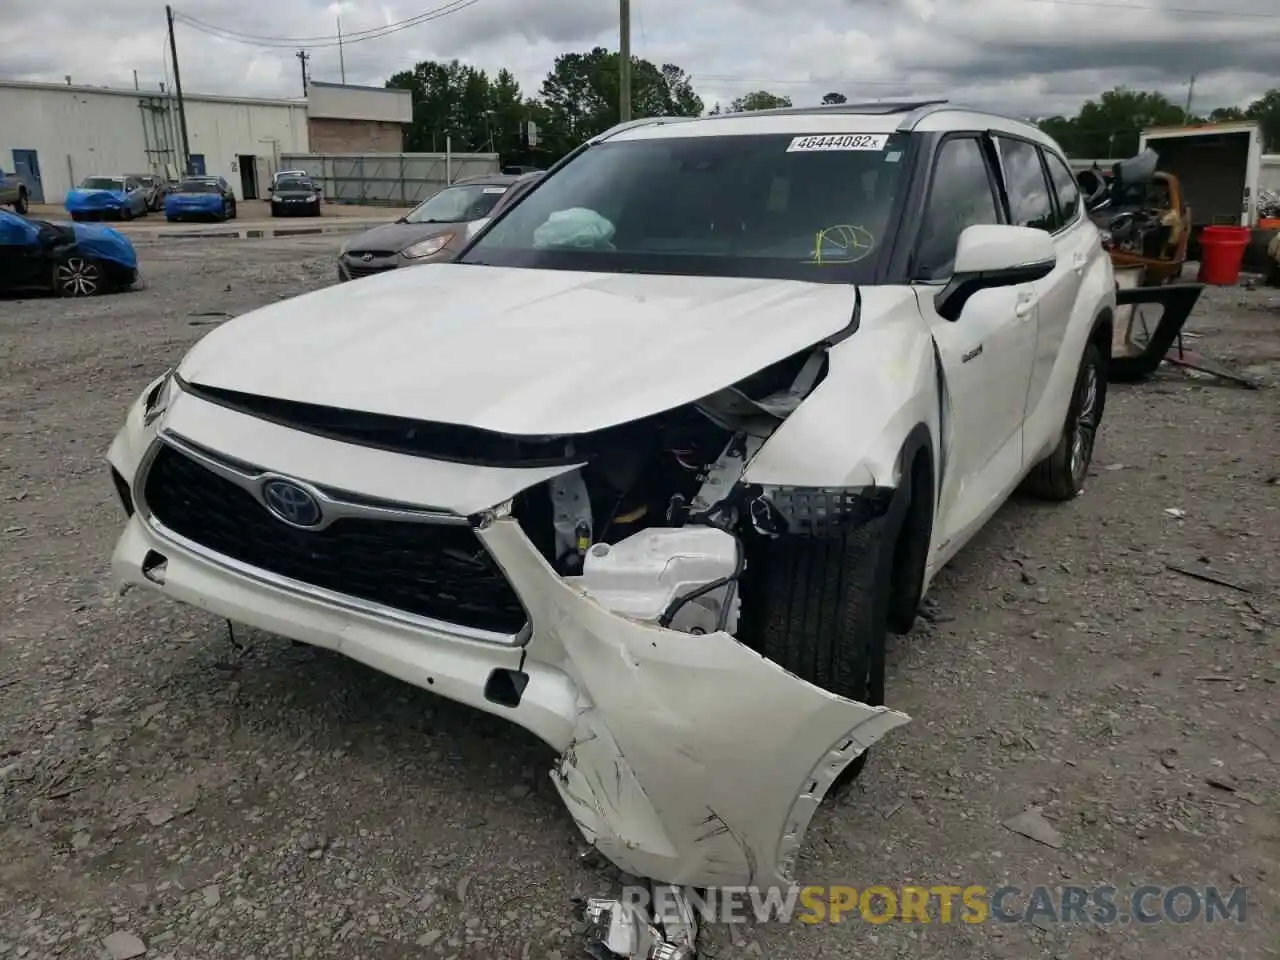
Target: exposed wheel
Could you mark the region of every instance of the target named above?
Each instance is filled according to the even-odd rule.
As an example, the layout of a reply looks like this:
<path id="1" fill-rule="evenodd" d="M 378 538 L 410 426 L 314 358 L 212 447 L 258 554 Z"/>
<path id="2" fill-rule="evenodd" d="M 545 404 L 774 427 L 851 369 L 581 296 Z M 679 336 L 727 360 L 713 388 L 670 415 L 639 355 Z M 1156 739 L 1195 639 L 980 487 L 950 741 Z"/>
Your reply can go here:
<path id="1" fill-rule="evenodd" d="M 17 214 L 25 216 L 29 209 L 29 197 L 26 189 L 20 189 L 18 197 L 13 206 L 14 209 Z"/>
<path id="2" fill-rule="evenodd" d="M 1077 375 L 1061 438 L 1053 451 L 1032 470 L 1025 484 L 1027 491 L 1046 500 L 1067 501 L 1078 496 L 1084 488 L 1105 403 L 1107 386 L 1105 365 L 1100 351 L 1096 344 L 1091 343 L 1086 346 Z"/>
<path id="3" fill-rule="evenodd" d="M 54 279 L 55 287 L 59 295 L 69 297 L 82 297 L 95 295 L 105 291 L 105 275 L 101 264 L 90 258 L 77 255 L 72 255 L 61 258 L 54 268 Z"/>
<path id="4" fill-rule="evenodd" d="M 224 200 L 218 219 L 224 222 L 230 219 L 230 205 Z"/>
<path id="5" fill-rule="evenodd" d="M 124 221 L 131 221 L 134 217 L 133 211 L 130 207 L 126 206 L 120 209 L 119 218 Z"/>
<path id="6" fill-rule="evenodd" d="M 229 219 L 236 219 L 238 214 L 236 201 L 234 199 L 230 201 L 230 208 Z"/>
<path id="7" fill-rule="evenodd" d="M 889 516 L 883 516 L 825 538 L 784 537 L 761 545 L 758 556 L 748 558 L 748 584 L 744 585 L 743 639 L 762 654 L 790 672 L 830 692 L 875 706 L 884 704 L 887 613 L 889 604 L 892 540 Z M 860 773 L 866 762 L 866 752 L 850 763 L 837 782 L 848 783 Z"/>

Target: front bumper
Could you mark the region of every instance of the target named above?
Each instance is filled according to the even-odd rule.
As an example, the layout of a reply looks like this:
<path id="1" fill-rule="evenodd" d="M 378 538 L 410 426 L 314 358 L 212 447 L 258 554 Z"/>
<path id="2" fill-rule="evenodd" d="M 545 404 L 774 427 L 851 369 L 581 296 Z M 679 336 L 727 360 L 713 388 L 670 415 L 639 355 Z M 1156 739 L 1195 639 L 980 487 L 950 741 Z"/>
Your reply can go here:
<path id="1" fill-rule="evenodd" d="M 113 555 L 113 574 L 118 583 L 145 585 L 211 613 L 338 652 L 418 686 L 518 723 L 562 753 L 550 776 L 585 838 L 625 872 L 669 883 L 696 886 L 788 884 L 796 852 L 814 811 L 839 773 L 871 744 L 909 719 L 900 713 L 839 698 L 797 678 L 722 632 L 694 636 L 617 616 L 553 571 L 512 518 L 486 511 L 476 534 L 508 577 L 526 607 L 531 627 L 521 645 L 472 640 L 444 629 L 405 624 L 239 566 L 169 532 L 138 502 Z M 155 424 L 144 426 L 140 400 L 110 449 L 111 464 L 137 495 L 139 470 L 157 440 L 157 429 L 252 462 L 274 450 L 273 469 L 319 484 L 395 501 L 397 490 L 438 489 L 432 505 L 471 514 L 466 498 L 506 499 L 505 490 L 538 471 L 484 471 L 369 450 L 335 456 L 332 442 L 237 414 L 183 394 Z M 494 675 L 517 679 L 495 697 Z M 419 471 L 430 473 L 434 483 L 424 487 Z"/>

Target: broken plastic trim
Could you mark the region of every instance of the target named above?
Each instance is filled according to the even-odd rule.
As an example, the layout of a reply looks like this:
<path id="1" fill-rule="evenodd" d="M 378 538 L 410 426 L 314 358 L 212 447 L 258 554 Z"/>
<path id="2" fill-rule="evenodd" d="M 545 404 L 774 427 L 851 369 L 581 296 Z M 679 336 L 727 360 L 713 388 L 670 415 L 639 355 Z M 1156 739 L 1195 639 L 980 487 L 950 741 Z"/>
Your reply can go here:
<path id="1" fill-rule="evenodd" d="M 792 535 L 820 538 L 834 536 L 851 526 L 857 527 L 888 513 L 897 492 L 894 488 L 877 486 L 853 488 L 845 487 L 804 487 L 780 485 L 754 485 L 750 494 L 750 517 L 758 532 L 769 536 Z"/>

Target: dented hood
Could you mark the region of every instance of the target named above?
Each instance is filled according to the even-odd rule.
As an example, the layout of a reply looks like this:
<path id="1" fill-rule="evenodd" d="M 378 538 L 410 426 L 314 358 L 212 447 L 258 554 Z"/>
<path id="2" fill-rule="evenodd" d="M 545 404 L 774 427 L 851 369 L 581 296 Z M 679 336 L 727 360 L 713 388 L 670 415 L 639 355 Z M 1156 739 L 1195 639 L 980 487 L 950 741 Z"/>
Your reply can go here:
<path id="1" fill-rule="evenodd" d="M 192 349 L 178 369 L 183 379 L 197 385 L 352 410 L 471 426 L 518 435 L 583 433 L 639 418 L 704 397 L 843 329 L 852 318 L 856 295 L 852 286 L 755 279 L 609 274 L 441 264 L 422 269 L 396 271 L 328 288 L 262 308 L 221 325 Z"/>

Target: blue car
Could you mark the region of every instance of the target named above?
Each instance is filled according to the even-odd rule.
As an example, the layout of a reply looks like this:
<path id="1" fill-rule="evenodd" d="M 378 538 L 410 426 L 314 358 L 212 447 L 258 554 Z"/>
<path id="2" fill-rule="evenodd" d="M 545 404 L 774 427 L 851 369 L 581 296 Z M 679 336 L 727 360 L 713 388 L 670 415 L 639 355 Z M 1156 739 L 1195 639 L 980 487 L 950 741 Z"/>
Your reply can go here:
<path id="1" fill-rule="evenodd" d="M 52 223 L 32 219 L 0 209 L 0 291 L 45 290 L 71 297 L 90 296 L 131 287 L 138 279 L 138 262 L 134 247 L 122 233 L 105 226 L 82 224 Z"/>
<path id="2" fill-rule="evenodd" d="M 225 221 L 236 217 L 236 201 L 234 193 L 228 182 L 222 177 L 187 177 L 165 198 L 164 209 L 166 219 L 171 222 L 191 218 L 205 219 L 210 218 Z"/>
<path id="3" fill-rule="evenodd" d="M 106 218 L 130 220 L 137 216 L 145 216 L 147 212 L 147 189 L 139 178 L 122 176 L 90 176 L 68 193 L 64 206 L 74 221 Z"/>

